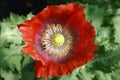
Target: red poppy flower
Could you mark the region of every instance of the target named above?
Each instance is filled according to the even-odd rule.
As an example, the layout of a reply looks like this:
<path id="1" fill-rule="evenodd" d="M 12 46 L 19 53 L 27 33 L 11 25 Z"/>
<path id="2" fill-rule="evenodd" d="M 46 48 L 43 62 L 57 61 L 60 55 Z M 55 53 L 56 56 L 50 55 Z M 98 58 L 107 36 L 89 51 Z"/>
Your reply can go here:
<path id="1" fill-rule="evenodd" d="M 70 73 L 76 68 L 85 64 L 94 58 L 95 54 L 93 54 L 97 47 L 94 42 L 95 33 L 94 28 L 90 23 L 86 21 L 85 15 L 83 11 L 84 10 L 84 6 L 79 6 L 79 5 L 75 3 L 71 3 L 66 5 L 52 6 L 48 6 L 42 11 L 33 17 L 32 18 L 31 20 L 27 20 L 22 23 L 23 24 L 18 25 L 19 29 L 22 33 L 23 41 L 27 42 L 26 43 L 26 46 L 24 47 L 23 48 L 24 53 L 28 54 L 35 60 L 36 60 L 34 69 L 37 77 L 47 78 L 48 77 L 54 76 L 58 76 Z"/>

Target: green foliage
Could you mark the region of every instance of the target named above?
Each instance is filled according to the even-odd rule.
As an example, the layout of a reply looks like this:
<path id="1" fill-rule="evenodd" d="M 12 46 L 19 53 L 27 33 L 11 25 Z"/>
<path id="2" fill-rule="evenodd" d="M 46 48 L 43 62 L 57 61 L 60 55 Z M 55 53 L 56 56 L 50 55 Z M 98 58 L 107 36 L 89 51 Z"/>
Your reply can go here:
<path id="1" fill-rule="evenodd" d="M 114 18 L 113 19 L 114 26 L 115 30 L 115 42 L 116 42 L 120 43 L 120 8 L 119 8 L 116 13 Z"/>
<path id="2" fill-rule="evenodd" d="M 21 77 L 21 71 L 23 68 L 22 69 L 23 64 L 21 64 L 25 61 L 22 59 L 24 59 L 22 50 L 22 46 L 23 44 L 21 34 L 18 29 L 17 26 L 18 24 L 22 23 L 25 19 L 29 19 L 32 15 L 33 14 L 29 14 L 27 17 L 16 15 L 11 13 L 10 16 L 10 18 L 4 19 L 3 20 L 0 24 L 0 60 L 1 58 L 0 63 L 0 73 L 1 77 L 2 77 L 6 80 L 19 80 Z"/>
<path id="3" fill-rule="evenodd" d="M 20 75 L 17 73 L 13 73 L 12 71 L 8 70 L 0 69 L 0 73 L 2 77 L 6 80 L 19 80 L 20 79 Z"/>
<path id="4" fill-rule="evenodd" d="M 81 4 L 86 6 L 86 7 L 85 11 L 87 20 L 95 27 L 96 32 L 96 36 L 95 41 L 99 48 L 98 49 L 95 53 L 98 55 L 94 58 L 94 60 L 83 66 L 74 70 L 71 74 L 67 75 L 64 75 L 60 77 L 55 77 L 44 79 L 40 78 L 36 78 L 33 70 L 34 62 L 29 56 L 23 54 L 22 49 L 23 44 L 21 34 L 18 30 L 17 25 L 23 22 L 24 20 L 29 19 L 32 17 L 32 14 L 28 14 L 28 17 L 16 15 L 11 13 L 9 18 L 3 19 L 4 20 L 0 22 L 0 60 L 0 80 L 3 78 L 3 79 L 8 80 L 120 80 L 120 35 L 120 9 L 120 1 L 116 0 L 101 0 L 103 1 L 97 0 L 93 1 L 87 0 L 82 1 L 78 0 L 55 0 L 57 1 L 51 0 L 46 0 L 48 4 L 57 4 L 73 2 L 73 1 L 76 2 L 81 5 Z"/>
<path id="5" fill-rule="evenodd" d="M 29 57 L 31 56 L 25 55 L 23 57 L 22 66 L 21 79 L 24 80 L 34 80 L 35 78 L 33 67 L 34 65 L 34 61 Z"/>

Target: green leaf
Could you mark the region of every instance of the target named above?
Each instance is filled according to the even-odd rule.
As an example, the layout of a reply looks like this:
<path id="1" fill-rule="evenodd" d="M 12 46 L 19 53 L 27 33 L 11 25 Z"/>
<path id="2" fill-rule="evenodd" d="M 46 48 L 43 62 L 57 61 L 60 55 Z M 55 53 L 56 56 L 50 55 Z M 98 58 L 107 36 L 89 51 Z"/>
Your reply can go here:
<path id="1" fill-rule="evenodd" d="M 21 77 L 22 80 L 34 80 L 35 78 L 34 69 L 33 71 L 34 61 L 29 57 L 31 56 L 26 55 L 25 54 L 22 62 L 22 66 Z"/>
<path id="2" fill-rule="evenodd" d="M 19 79 L 21 76 L 22 65 L 23 57 L 22 47 L 23 45 L 21 33 L 19 31 L 17 25 L 21 23 L 26 19 L 30 19 L 32 16 L 31 12 L 27 17 L 23 16 L 16 15 L 11 13 L 9 18 L 3 19 L 2 23 L 1 21 L 0 24 L 0 60 L 1 58 L 0 63 L 0 75 L 6 80 L 19 80 Z"/>
<path id="3" fill-rule="evenodd" d="M 75 69 L 71 74 L 65 75 L 64 75 L 58 78 L 60 79 L 57 80 L 78 80 L 77 76 L 76 76 L 79 71 L 79 68 Z"/>
<path id="4" fill-rule="evenodd" d="M 109 44 L 111 31 L 112 29 L 109 27 L 100 27 L 97 31 L 97 35 L 95 40 L 96 42 L 96 44 L 100 45 L 98 46 L 105 45 Z"/>
<path id="5" fill-rule="evenodd" d="M 78 79 L 76 80 L 92 80 L 93 75 L 94 76 L 89 70 L 88 72 L 86 67 L 82 68 L 79 68 L 79 73 L 76 74 L 76 75 Z"/>
<path id="6" fill-rule="evenodd" d="M 116 15 L 113 19 L 114 26 L 115 32 L 115 42 L 120 43 L 120 7 L 117 11 Z"/>
<path id="7" fill-rule="evenodd" d="M 102 24 L 103 19 L 105 14 L 104 13 L 105 8 L 104 10 L 104 8 L 100 8 L 96 6 L 92 5 L 86 4 L 85 12 L 87 17 L 87 20 L 92 23 L 96 30 L 97 31 L 100 27 Z"/>
<path id="8" fill-rule="evenodd" d="M 18 74 L 16 74 L 9 70 L 10 71 L 8 71 L 1 69 L 0 68 L 0 73 L 2 78 L 3 76 L 4 80 L 20 80 L 20 75 Z"/>
<path id="9" fill-rule="evenodd" d="M 1 65 L 0 66 L 1 67 L 5 68 L 3 67 L 9 67 L 13 72 L 15 68 L 16 69 L 19 71 L 21 70 L 21 63 L 20 62 L 22 58 L 21 53 L 21 46 L 15 46 L 17 47 L 12 47 L 8 49 L 6 48 L 4 48 L 0 49 L 1 54 L 0 59 L 1 59 L 0 62 Z"/>

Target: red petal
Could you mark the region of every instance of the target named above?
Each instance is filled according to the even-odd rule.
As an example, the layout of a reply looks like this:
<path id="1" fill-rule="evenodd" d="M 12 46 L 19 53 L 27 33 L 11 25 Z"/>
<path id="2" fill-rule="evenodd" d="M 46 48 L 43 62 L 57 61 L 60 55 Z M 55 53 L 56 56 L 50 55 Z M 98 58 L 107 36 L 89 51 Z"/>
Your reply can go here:
<path id="1" fill-rule="evenodd" d="M 83 11 L 84 7 L 82 6 L 80 6 L 75 3 L 72 3 L 67 5 L 53 6 L 48 6 L 41 12 L 37 15 L 36 15 L 38 19 L 39 17 L 39 20 L 45 22 L 46 20 L 55 19 L 60 23 L 65 23 L 69 18 L 75 11 L 79 10 Z"/>

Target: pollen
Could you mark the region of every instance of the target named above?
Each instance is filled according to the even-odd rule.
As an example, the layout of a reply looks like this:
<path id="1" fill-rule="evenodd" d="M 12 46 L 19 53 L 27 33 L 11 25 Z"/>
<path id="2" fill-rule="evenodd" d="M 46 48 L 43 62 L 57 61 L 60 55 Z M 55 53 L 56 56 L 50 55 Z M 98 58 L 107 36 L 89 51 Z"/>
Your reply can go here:
<path id="1" fill-rule="evenodd" d="M 53 45 L 58 46 L 60 46 L 64 43 L 65 39 L 63 35 L 61 34 L 56 34 L 52 37 L 52 41 Z"/>

